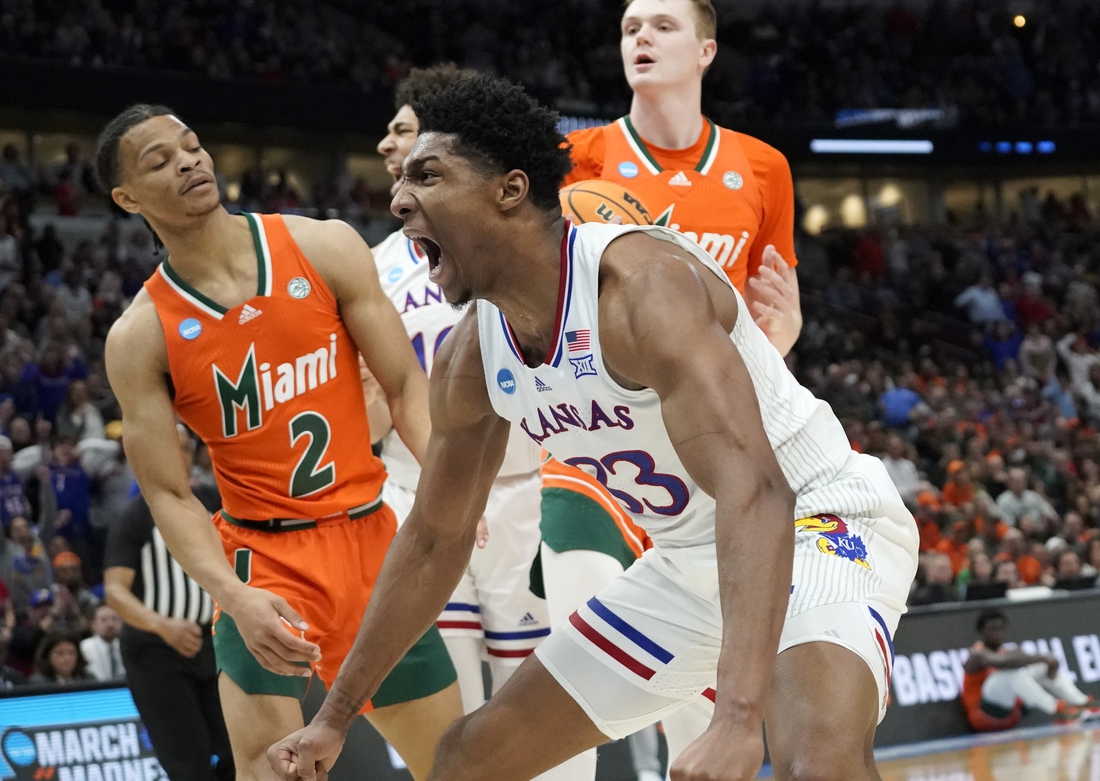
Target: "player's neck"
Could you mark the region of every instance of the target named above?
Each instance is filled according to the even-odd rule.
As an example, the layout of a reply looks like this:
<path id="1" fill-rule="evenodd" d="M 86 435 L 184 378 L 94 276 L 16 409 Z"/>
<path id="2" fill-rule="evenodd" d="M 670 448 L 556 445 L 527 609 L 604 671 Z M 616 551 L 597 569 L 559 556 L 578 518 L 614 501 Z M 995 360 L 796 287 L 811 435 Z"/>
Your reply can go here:
<path id="1" fill-rule="evenodd" d="M 494 304 L 505 316 L 524 352 L 525 360 L 540 362 L 545 356 L 554 338 L 561 272 L 561 249 L 565 223 L 564 218 L 558 218 L 547 231 L 544 224 L 536 227 L 531 231 L 518 231 L 511 234 L 507 246 L 501 246 L 496 256 L 502 260 L 500 271 L 495 276 L 491 286 L 482 297 Z"/>
<path id="2" fill-rule="evenodd" d="M 695 82 L 692 86 L 678 89 L 665 89 L 634 93 L 629 116 L 634 128 L 644 141 L 655 146 L 671 150 L 688 148 L 697 142 L 704 126 L 701 111 L 701 82 Z"/>
<path id="3" fill-rule="evenodd" d="M 221 278 L 235 273 L 242 257 L 246 255 L 254 257 L 254 246 L 249 230 L 220 206 L 207 214 L 184 227 L 152 225 L 164 245 L 171 260 L 171 266 L 193 284 L 204 279 Z M 252 260 L 248 270 L 256 263 Z"/>

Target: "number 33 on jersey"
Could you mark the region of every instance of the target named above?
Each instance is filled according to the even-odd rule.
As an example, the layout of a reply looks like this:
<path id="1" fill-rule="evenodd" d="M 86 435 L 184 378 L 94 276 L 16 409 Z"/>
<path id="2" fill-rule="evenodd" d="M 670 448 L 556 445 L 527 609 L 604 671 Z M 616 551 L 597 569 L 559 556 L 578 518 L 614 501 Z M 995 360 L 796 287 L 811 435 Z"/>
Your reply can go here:
<path id="1" fill-rule="evenodd" d="M 254 239 L 258 268 L 257 295 L 237 307 L 228 310 L 187 285 L 166 260 L 145 285 L 153 301 L 164 331 L 177 415 L 208 444 L 225 511 L 238 519 L 324 518 L 376 500 L 386 474 L 381 462 L 369 453 L 369 428 L 359 379 L 358 352 L 341 319 L 334 296 L 295 243 L 280 216 L 246 214 Z"/>

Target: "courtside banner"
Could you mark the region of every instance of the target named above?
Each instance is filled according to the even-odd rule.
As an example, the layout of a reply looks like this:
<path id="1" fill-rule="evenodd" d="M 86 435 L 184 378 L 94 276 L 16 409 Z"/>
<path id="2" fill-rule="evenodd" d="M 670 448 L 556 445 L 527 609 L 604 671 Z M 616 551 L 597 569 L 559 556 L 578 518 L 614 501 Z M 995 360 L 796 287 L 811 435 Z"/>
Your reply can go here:
<path id="1" fill-rule="evenodd" d="M 167 781 L 167 776 L 157 760 L 128 689 L 114 687 L 88 690 L 43 692 L 40 688 L 22 696 L 7 696 L 0 699 L 0 779 L 22 781 Z"/>
<path id="2" fill-rule="evenodd" d="M 1100 698 L 1100 591 L 1093 590 L 1022 602 L 1003 599 L 914 608 L 902 618 L 894 640 L 895 657 L 888 712 L 876 734 L 876 745 L 892 745 L 969 733 L 960 698 L 964 665 L 971 645 L 977 640 L 976 619 L 986 609 L 997 608 L 1009 618 L 1008 638 L 1027 653 L 1053 654 L 1082 691 Z M 1042 723 L 1050 720 L 1041 714 L 1031 714 L 1023 723 Z"/>

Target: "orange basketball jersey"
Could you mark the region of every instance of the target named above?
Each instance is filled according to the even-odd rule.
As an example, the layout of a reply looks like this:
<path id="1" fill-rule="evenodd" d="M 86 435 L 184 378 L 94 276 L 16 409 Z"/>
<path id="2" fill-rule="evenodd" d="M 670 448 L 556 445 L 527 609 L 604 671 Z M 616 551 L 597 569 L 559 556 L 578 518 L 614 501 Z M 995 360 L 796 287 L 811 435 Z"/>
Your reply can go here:
<path id="1" fill-rule="evenodd" d="M 639 196 L 658 224 L 683 232 L 701 245 L 725 270 L 732 283 L 743 293 L 747 277 L 757 272 L 765 246 L 772 243 L 790 266 L 796 265 L 793 240 L 794 196 L 790 169 L 784 155 L 758 139 L 720 127 L 705 117 L 701 136 L 693 146 L 680 150 L 667 150 L 648 144 L 639 136 L 626 116 L 609 125 L 576 131 L 568 135 L 574 167 L 565 184 L 592 179 L 615 181 Z"/>
<path id="2" fill-rule="evenodd" d="M 261 520 L 276 518 L 320 519 L 361 512 L 377 501 L 386 475 L 381 461 L 370 452 L 369 426 L 359 377 L 358 352 L 342 321 L 334 295 L 297 246 L 280 215 L 245 215 L 254 237 L 258 266 L 258 290 L 254 297 L 228 311 L 187 284 L 166 260 L 145 284 L 158 313 L 165 335 L 176 413 L 208 445 L 225 512 L 238 519 Z"/>

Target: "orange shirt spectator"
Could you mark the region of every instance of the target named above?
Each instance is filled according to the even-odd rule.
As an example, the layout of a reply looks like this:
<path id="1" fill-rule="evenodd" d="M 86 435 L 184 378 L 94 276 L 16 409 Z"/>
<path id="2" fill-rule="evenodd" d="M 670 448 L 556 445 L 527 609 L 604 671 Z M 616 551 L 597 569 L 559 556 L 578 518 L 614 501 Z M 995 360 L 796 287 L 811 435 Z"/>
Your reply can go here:
<path id="1" fill-rule="evenodd" d="M 943 488 L 943 502 L 949 506 L 958 507 L 969 502 L 974 502 L 975 493 L 969 470 L 965 463 L 961 460 L 952 460 L 947 467 L 948 480 Z"/>
<path id="2" fill-rule="evenodd" d="M 1021 579 L 1025 585 L 1034 585 L 1038 583 L 1043 573 L 1043 566 L 1039 560 L 1028 554 L 1024 554 L 1017 558 L 1015 561 Z M 995 561 L 1011 561 L 1013 557 L 1006 551 L 999 554 L 995 557 Z"/>
<path id="3" fill-rule="evenodd" d="M 956 577 L 969 565 L 969 550 L 968 541 L 971 537 L 967 522 L 957 521 L 951 526 L 951 536 L 940 540 L 935 547 L 936 551 L 943 553 L 950 558 L 953 571 Z"/>

